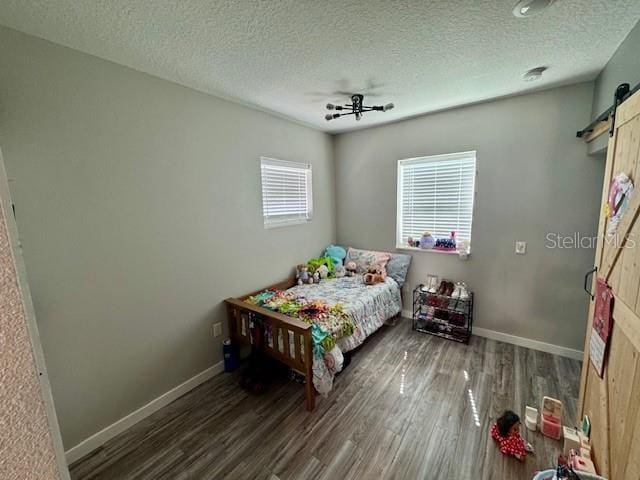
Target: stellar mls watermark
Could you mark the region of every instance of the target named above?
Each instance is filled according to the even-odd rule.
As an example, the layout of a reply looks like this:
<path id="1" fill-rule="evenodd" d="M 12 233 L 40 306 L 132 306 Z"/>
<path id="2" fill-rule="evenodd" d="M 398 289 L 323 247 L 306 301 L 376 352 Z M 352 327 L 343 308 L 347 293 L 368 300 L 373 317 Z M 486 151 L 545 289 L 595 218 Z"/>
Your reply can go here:
<path id="1" fill-rule="evenodd" d="M 592 249 L 596 248 L 598 241 L 598 236 L 590 235 L 585 235 L 580 232 L 575 232 L 568 234 L 553 232 L 548 232 L 545 237 L 545 248 L 552 249 Z M 635 234 L 631 232 L 627 237 L 625 242 L 622 241 L 625 239 L 617 234 L 609 236 L 605 235 L 603 239 L 606 245 L 617 247 L 622 246 L 625 248 L 635 248 L 636 245 Z"/>

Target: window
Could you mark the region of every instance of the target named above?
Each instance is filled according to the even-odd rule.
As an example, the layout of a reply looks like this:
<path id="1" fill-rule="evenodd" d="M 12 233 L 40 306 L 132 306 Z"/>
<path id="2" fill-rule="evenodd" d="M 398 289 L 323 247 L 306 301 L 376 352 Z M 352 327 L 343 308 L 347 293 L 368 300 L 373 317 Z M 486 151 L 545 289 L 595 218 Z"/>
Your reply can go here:
<path id="1" fill-rule="evenodd" d="M 471 236 L 476 167 L 476 152 L 467 152 L 408 159 L 398 161 L 397 222 L 397 243 L 398 247 L 407 246 L 408 236 L 418 240 L 425 231 L 430 231 L 434 238 L 449 237 L 452 231 L 456 231 L 456 238 L 465 239 L 470 242 Z"/>
<path id="2" fill-rule="evenodd" d="M 302 223 L 312 220 L 312 172 L 311 165 L 300 163 L 284 161 L 269 158 L 261 157 L 261 174 L 264 227 L 268 228 Z"/>

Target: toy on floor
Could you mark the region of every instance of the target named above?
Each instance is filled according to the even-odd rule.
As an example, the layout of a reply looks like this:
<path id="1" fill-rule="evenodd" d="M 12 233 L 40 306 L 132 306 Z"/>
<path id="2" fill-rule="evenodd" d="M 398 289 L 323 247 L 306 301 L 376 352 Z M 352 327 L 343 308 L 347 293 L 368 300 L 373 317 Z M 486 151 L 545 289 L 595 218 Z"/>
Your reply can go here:
<path id="1" fill-rule="evenodd" d="M 540 429 L 543 434 L 544 435 L 554 439 L 560 439 L 562 432 L 562 414 L 563 406 L 561 401 L 553 398 L 545 396 L 542 401 Z"/>
<path id="2" fill-rule="evenodd" d="M 578 431 L 579 446 L 580 456 L 586 458 L 591 459 L 591 447 L 589 437 L 585 435 L 582 431 Z"/>
<path id="3" fill-rule="evenodd" d="M 563 431 L 564 445 L 563 452 L 568 456 L 570 451 L 580 451 L 580 444 L 579 433 L 576 429 L 566 426 L 561 427 Z"/>
<path id="4" fill-rule="evenodd" d="M 530 444 L 526 443 L 520 435 L 520 419 L 518 415 L 512 411 L 508 410 L 504 413 L 491 428 L 491 435 L 493 439 L 497 441 L 500 447 L 500 451 L 504 454 L 513 456 L 519 460 L 524 460 L 527 452 L 533 453 L 533 449 Z"/>
<path id="5" fill-rule="evenodd" d="M 387 274 L 385 269 L 380 265 L 376 264 L 369 267 L 368 271 L 364 274 L 363 279 L 364 283 L 368 285 L 373 285 L 384 282 L 386 279 Z"/>
<path id="6" fill-rule="evenodd" d="M 525 424 L 526 428 L 532 431 L 537 431 L 538 414 L 538 410 L 534 407 L 526 406 L 525 411 Z"/>
<path id="7" fill-rule="evenodd" d="M 538 472 L 535 476 L 533 480 L 606 480 L 605 478 L 598 475 L 593 471 L 581 470 L 574 467 L 573 457 L 565 458 L 562 454 L 558 458 L 556 468 Z M 590 467 L 587 462 L 583 464 L 579 462 L 575 465 L 586 468 Z"/>
<path id="8" fill-rule="evenodd" d="M 591 460 L 587 458 L 581 457 L 575 450 L 571 450 L 569 454 L 569 464 L 571 465 L 572 469 L 579 473 L 586 472 L 584 473 L 596 474 L 595 466 Z"/>

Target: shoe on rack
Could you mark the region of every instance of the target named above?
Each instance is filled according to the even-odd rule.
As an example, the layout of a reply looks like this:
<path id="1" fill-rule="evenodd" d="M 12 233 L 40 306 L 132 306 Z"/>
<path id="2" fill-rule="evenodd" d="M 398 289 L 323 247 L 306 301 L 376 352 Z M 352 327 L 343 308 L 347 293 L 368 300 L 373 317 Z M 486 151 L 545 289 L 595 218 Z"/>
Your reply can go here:
<path id="1" fill-rule="evenodd" d="M 459 282 L 455 284 L 454 289 L 451 295 L 452 298 L 455 299 L 459 299 L 461 295 L 461 289 L 460 284 Z"/>
<path id="2" fill-rule="evenodd" d="M 445 293 L 444 291 L 444 295 L 449 296 L 451 296 L 453 292 L 454 288 L 454 284 L 451 282 L 447 282 L 447 287 Z"/>
<path id="3" fill-rule="evenodd" d="M 429 293 L 436 293 L 436 292 L 438 288 L 438 277 L 431 274 L 427 276 L 427 283 L 426 285 L 428 294 Z"/>
<path id="4" fill-rule="evenodd" d="M 460 290 L 459 299 L 462 300 L 468 300 L 469 298 L 469 294 L 468 289 L 465 283 L 464 282 L 460 282 L 456 285 L 459 285 L 459 292 Z"/>

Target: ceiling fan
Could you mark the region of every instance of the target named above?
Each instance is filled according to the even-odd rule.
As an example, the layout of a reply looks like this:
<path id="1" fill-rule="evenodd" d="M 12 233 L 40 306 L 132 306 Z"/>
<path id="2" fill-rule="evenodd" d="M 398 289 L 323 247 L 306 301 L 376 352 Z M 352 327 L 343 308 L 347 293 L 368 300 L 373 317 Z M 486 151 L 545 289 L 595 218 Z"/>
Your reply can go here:
<path id="1" fill-rule="evenodd" d="M 385 105 L 373 106 L 366 106 L 363 104 L 364 100 L 364 95 L 360 94 L 353 94 L 351 97 L 351 104 L 337 105 L 330 103 L 326 105 L 327 110 L 346 111 L 346 113 L 329 113 L 325 115 L 325 119 L 328 121 L 339 118 L 339 117 L 349 115 L 355 115 L 355 118 L 358 122 L 362 117 L 362 113 L 373 111 L 381 111 L 385 112 L 395 107 L 393 103 L 389 103 Z"/>

